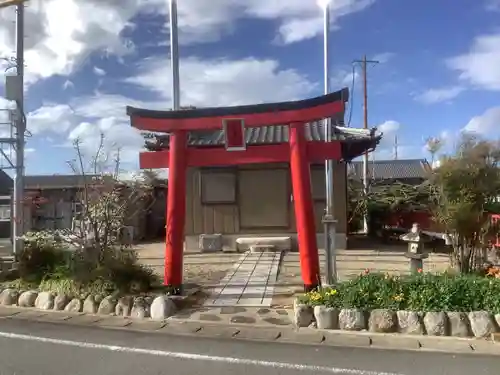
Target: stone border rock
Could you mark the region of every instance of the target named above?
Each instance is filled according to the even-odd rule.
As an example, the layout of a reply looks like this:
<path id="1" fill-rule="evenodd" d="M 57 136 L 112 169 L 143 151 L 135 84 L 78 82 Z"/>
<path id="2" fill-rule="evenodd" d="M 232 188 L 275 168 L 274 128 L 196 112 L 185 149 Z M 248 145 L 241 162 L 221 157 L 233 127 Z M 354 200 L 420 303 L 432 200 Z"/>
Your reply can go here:
<path id="1" fill-rule="evenodd" d="M 387 309 L 378 309 L 370 311 L 365 311 L 358 309 L 342 309 L 330 308 L 322 305 L 313 307 L 294 301 L 294 323 L 296 327 L 311 327 L 321 329 L 357 332 L 364 331 L 375 333 L 398 333 L 414 335 L 443 336 L 460 337 L 491 338 L 494 333 L 500 332 L 500 314 L 494 315 L 486 311 L 475 311 L 467 313 L 461 312 L 429 312 L 425 313 L 412 311 L 394 311 Z"/>
<path id="2" fill-rule="evenodd" d="M 74 298 L 61 294 L 51 292 L 31 290 L 27 291 L 21 291 L 11 288 L 0 290 L 0 305 L 7 306 L 14 306 L 28 308 L 34 308 L 46 311 L 64 311 L 74 313 L 82 313 L 109 316 L 113 316 L 128 317 L 138 319 L 149 319 L 155 321 L 162 321 L 175 314 L 178 308 L 176 302 L 186 297 L 172 296 L 161 294 L 141 296 L 124 296 L 118 297 L 110 295 L 103 298 L 98 296 L 90 295 L 84 299 Z"/>

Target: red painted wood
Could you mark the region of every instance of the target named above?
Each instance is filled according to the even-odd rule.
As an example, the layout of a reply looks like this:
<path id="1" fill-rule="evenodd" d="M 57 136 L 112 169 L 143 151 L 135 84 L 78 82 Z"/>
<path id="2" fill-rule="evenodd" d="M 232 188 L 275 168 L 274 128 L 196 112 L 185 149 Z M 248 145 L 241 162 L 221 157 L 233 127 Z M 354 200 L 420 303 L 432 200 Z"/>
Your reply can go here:
<path id="1" fill-rule="evenodd" d="M 187 164 L 191 167 L 224 166 L 267 163 L 286 163 L 290 162 L 290 152 L 288 144 L 279 144 L 277 145 L 270 145 L 250 146 L 244 151 L 227 151 L 223 148 L 210 148 L 188 149 L 188 159 Z M 341 142 L 336 141 L 330 143 L 315 141 L 313 142 L 307 142 L 307 158 L 310 163 L 320 163 L 326 160 L 339 160 L 341 157 Z M 151 169 L 168 168 L 169 162 L 169 150 L 164 151 L 150 152 L 144 152 L 140 153 L 140 168 L 145 169 Z"/>
<path id="2" fill-rule="evenodd" d="M 225 126 L 224 130 L 225 142 L 226 149 L 245 149 L 246 147 L 245 136 L 245 132 L 244 121 L 240 119 L 229 119 L 224 122 Z"/>
<path id="3" fill-rule="evenodd" d="M 245 121 L 245 127 L 257 127 L 275 125 L 280 125 L 294 123 L 305 123 L 330 117 L 344 110 L 344 101 L 337 101 L 330 103 L 305 109 L 276 112 L 258 113 L 251 113 L 237 116 Z M 158 132 L 169 132 L 177 130 L 184 130 L 188 131 L 199 130 L 221 130 L 224 119 L 233 118 L 230 116 L 222 116 L 199 118 L 175 119 L 163 119 L 145 118 L 134 116 L 131 117 L 132 126 L 140 130 Z"/>
<path id="4" fill-rule="evenodd" d="M 170 143 L 171 151 L 169 163 L 169 183 L 167 196 L 166 219 L 166 240 L 164 282 L 165 285 L 176 287 L 181 287 L 183 279 L 183 260 L 184 238 L 186 195 L 187 146 L 187 133 L 184 131 L 177 131 L 171 134 Z"/>
<path id="5" fill-rule="evenodd" d="M 301 273 L 305 290 L 309 291 L 319 286 L 320 282 L 320 274 L 318 250 L 317 244 L 311 186 L 311 177 L 309 161 L 307 159 L 307 143 L 304 136 L 304 129 L 303 124 L 290 124 L 290 162 L 293 197 L 295 210 L 296 222 L 300 259 Z"/>

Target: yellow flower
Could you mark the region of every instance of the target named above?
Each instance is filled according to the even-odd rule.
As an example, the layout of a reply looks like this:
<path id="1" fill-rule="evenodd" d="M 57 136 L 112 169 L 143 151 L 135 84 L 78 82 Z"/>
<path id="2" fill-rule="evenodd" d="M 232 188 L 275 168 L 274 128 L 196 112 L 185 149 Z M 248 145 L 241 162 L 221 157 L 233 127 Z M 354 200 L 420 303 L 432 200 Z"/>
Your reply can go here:
<path id="1" fill-rule="evenodd" d="M 332 290 L 328 290 L 325 294 L 328 298 L 329 297 L 333 296 L 337 294 L 337 290 L 335 289 L 330 289 Z"/>
<path id="2" fill-rule="evenodd" d="M 393 296 L 393 299 L 397 302 L 398 302 L 402 301 L 404 297 L 403 294 L 400 294 Z"/>

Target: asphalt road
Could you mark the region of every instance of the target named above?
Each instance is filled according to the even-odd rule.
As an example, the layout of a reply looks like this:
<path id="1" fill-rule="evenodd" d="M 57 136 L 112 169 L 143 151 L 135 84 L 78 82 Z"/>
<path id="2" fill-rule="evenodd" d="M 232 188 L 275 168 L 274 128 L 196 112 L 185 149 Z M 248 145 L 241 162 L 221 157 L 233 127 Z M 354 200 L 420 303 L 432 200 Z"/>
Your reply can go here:
<path id="1" fill-rule="evenodd" d="M 34 375 L 106 375 L 117 374 L 124 375 L 157 374 L 180 375 L 246 375 L 260 373 L 268 375 L 329 374 L 352 375 L 468 375 L 499 374 L 500 358 L 475 355 L 454 355 L 418 352 L 388 351 L 372 349 L 355 349 L 270 343 L 218 340 L 110 330 L 16 320 L 0 319 L 0 374 L 5 375 Z"/>

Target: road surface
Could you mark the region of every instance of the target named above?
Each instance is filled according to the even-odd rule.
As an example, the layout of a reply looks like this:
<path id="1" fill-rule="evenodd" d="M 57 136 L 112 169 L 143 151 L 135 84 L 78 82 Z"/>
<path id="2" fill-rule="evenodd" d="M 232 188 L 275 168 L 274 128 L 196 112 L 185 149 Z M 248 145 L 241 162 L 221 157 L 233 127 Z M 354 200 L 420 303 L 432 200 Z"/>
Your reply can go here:
<path id="1" fill-rule="evenodd" d="M 132 332 L 4 319 L 0 319 L 0 374 L 5 375 L 109 375 L 113 374 L 128 375 L 153 375 L 157 374 L 180 375 L 242 375 L 255 374 L 278 375 L 313 375 L 328 374 L 351 375 L 470 375 L 491 375 L 499 373 L 500 357 L 473 355 L 454 355 L 418 352 L 388 351 L 373 349 L 356 349 L 269 343 L 218 340 Z"/>

